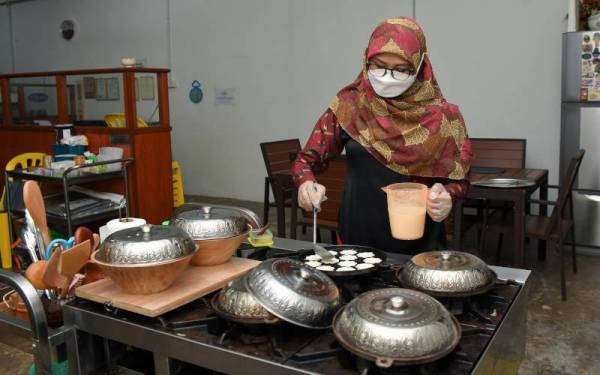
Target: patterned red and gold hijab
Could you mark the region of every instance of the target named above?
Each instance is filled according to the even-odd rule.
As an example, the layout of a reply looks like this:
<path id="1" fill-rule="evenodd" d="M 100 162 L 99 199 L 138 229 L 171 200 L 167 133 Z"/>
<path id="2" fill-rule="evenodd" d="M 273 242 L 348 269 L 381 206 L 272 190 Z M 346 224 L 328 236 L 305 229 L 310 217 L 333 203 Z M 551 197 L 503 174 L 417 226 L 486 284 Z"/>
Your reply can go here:
<path id="1" fill-rule="evenodd" d="M 472 156 L 471 148 L 463 118 L 457 106 L 449 103 L 444 99 L 433 74 L 431 63 L 427 54 L 425 37 L 421 28 L 412 18 L 401 17 L 387 20 L 378 25 L 371 36 L 364 58 L 363 70 L 354 82 L 343 89 L 334 97 L 330 104 L 330 108 L 335 114 L 340 125 L 350 136 L 364 147 L 380 162 L 396 172 L 405 175 L 424 177 L 441 177 L 457 180 L 464 179 L 469 169 Z M 367 73 L 367 61 L 377 54 L 386 52 L 401 56 L 416 70 L 423 55 L 423 61 L 415 83 L 404 93 L 396 98 L 384 98 L 377 95 L 370 84 Z"/>

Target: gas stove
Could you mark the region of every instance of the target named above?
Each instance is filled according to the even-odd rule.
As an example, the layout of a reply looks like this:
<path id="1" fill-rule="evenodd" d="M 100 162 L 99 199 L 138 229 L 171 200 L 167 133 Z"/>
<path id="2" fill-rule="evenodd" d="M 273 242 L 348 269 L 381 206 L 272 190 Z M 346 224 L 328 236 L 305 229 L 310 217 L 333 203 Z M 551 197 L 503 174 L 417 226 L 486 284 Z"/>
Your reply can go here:
<path id="1" fill-rule="evenodd" d="M 100 336 L 106 339 L 102 349 L 109 368 L 119 362 L 121 349 L 108 345 L 108 341 L 120 342 L 153 353 L 156 373 L 176 374 L 180 373 L 299 374 L 487 374 L 516 372 L 524 351 L 525 305 L 528 271 L 494 267 L 500 278 L 513 281 L 501 284 L 484 294 L 466 298 L 448 298 L 439 300 L 456 316 L 461 325 L 462 335 L 458 346 L 450 355 L 432 363 L 414 366 L 399 366 L 387 369 L 380 369 L 370 362 L 353 355 L 338 344 L 332 331 L 309 330 L 286 323 L 253 326 L 230 322 L 217 316 L 210 307 L 210 295 L 156 318 L 148 318 L 124 311 L 114 310 L 92 302 L 77 299 L 66 306 L 65 319 L 77 327 L 81 335 Z M 391 253 L 386 263 L 378 272 L 348 280 L 336 280 L 346 302 L 368 290 L 400 286 L 395 276 L 398 269 L 410 257 Z M 238 251 L 238 256 L 261 260 L 283 256 L 295 256 L 291 251 L 307 247 L 307 242 L 280 240 L 277 247 L 256 249 L 244 244 Z M 85 352 L 95 352 L 93 348 L 79 348 L 77 362 L 82 373 L 87 368 L 95 370 L 103 364 L 87 359 Z"/>

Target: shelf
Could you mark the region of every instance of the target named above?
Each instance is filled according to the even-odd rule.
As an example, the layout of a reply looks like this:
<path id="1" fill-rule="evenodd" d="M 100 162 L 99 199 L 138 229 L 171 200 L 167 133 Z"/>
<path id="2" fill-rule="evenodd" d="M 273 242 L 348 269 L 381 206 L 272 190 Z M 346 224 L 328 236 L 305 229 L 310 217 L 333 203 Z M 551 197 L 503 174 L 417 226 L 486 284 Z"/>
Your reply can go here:
<path id="1" fill-rule="evenodd" d="M 97 173 L 82 173 L 78 176 L 73 174 L 72 177 L 67 177 L 67 181 L 68 185 L 82 184 L 107 180 L 123 177 L 123 171 L 115 171 L 113 172 Z M 29 180 L 33 180 L 42 182 L 61 183 L 63 182 L 63 175 L 47 175 L 19 170 L 12 171 L 7 171 L 8 177 L 15 177 Z"/>
<path id="2" fill-rule="evenodd" d="M 71 226 L 78 226 L 83 224 L 102 220 L 109 219 L 117 218 L 119 215 L 119 207 L 112 207 L 107 209 L 91 213 L 87 215 L 81 216 L 71 216 Z M 66 216 L 58 215 L 47 212 L 46 215 L 48 223 L 59 225 L 64 225 L 66 222 Z M 14 209 L 10 212 L 15 213 L 21 215 L 25 215 L 24 210 L 20 209 Z M 121 208 L 122 212 L 125 208 Z"/>
<path id="3" fill-rule="evenodd" d="M 573 105 L 585 107 L 600 107 L 600 101 L 591 101 L 593 102 L 587 101 L 562 101 L 561 104 L 564 105 Z"/>

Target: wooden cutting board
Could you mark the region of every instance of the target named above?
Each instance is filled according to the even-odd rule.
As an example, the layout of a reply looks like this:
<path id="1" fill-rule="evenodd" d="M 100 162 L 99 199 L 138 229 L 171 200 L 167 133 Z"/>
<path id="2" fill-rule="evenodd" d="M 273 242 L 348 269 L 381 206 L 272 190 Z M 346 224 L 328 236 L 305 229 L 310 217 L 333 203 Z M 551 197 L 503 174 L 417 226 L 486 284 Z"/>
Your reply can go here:
<path id="1" fill-rule="evenodd" d="M 202 267 L 190 266 L 184 271 L 171 287 L 162 292 L 148 295 L 136 295 L 124 293 L 113 281 L 107 278 L 78 287 L 75 292 L 76 296 L 100 303 L 109 303 L 114 307 L 151 317 L 155 317 L 177 308 L 194 300 L 220 289 L 230 281 L 237 278 L 258 265 L 259 261 L 244 258 L 232 257 L 230 261 L 222 265 Z"/>

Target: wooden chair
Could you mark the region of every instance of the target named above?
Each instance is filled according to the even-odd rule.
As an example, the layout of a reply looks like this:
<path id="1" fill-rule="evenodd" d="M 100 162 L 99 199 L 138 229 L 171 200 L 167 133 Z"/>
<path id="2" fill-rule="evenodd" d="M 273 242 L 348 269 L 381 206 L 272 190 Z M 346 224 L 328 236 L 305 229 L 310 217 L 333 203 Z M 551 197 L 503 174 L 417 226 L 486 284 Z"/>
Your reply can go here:
<path id="1" fill-rule="evenodd" d="M 8 161 L 5 167 L 5 171 L 12 171 L 16 169 L 24 169 L 38 167 L 42 166 L 45 155 L 44 153 L 36 152 L 30 152 L 17 155 Z M 4 210 L 4 200 L 7 193 L 7 187 L 5 186 L 1 196 L 0 197 L 0 211 Z"/>
<path id="2" fill-rule="evenodd" d="M 566 300 L 566 288 L 564 264 L 564 252 L 563 245 L 566 238 L 570 233 L 572 246 L 572 262 L 573 272 L 577 273 L 576 258 L 575 233 L 572 191 L 585 150 L 579 150 L 570 162 L 569 166 L 563 180 L 562 186 L 548 186 L 551 188 L 559 188 L 558 197 L 556 202 L 541 200 L 530 200 L 531 203 L 542 205 L 555 205 L 554 209 L 550 217 L 534 215 L 526 215 L 525 220 L 525 233 L 526 237 L 553 243 L 559 254 L 560 260 L 561 294 L 563 300 Z M 508 215 L 501 211 L 497 211 L 491 215 L 487 224 L 483 229 L 485 231 L 496 231 L 501 233 L 505 233 L 510 231 L 512 227 L 512 214 Z M 568 206 L 568 215 L 565 215 Z"/>
<path id="3" fill-rule="evenodd" d="M 526 139 L 516 139 L 470 138 L 472 146 L 474 157 L 472 161 L 472 167 L 489 168 L 524 168 L 526 159 Z"/>
<path id="4" fill-rule="evenodd" d="M 126 119 L 124 113 L 109 113 L 104 116 L 104 120 L 107 126 L 111 128 L 126 128 Z M 148 124 L 143 120 L 137 117 L 137 124 L 136 124 L 138 128 L 147 128 Z"/>
<path id="5" fill-rule="evenodd" d="M 332 242 L 336 244 L 339 211 L 342 201 L 344 185 L 347 167 L 345 157 L 341 157 L 330 161 L 327 168 L 316 175 L 318 182 L 326 187 L 327 200 L 321 204 L 321 212 L 318 213 L 317 224 L 320 229 L 328 229 L 331 233 Z M 297 200 L 297 188 L 293 193 L 291 211 L 290 236 L 292 239 L 296 239 L 297 225 L 308 226 L 312 226 L 313 222 L 313 217 L 311 212 L 302 211 L 302 216 L 298 219 L 297 212 L 298 207 Z M 320 241 L 320 230 L 318 233 L 318 241 Z"/>
<path id="6" fill-rule="evenodd" d="M 267 173 L 264 182 L 263 221 L 266 224 L 269 220 L 269 208 L 273 206 L 277 207 L 278 237 L 285 237 L 285 207 L 291 207 L 292 197 L 292 192 L 296 189 L 291 176 L 291 166 L 290 153 L 297 154 L 301 149 L 301 145 L 299 139 L 289 139 L 280 141 L 264 142 L 260 144 L 261 150 Z M 275 202 L 270 204 L 270 188 L 273 192 Z"/>
<path id="7" fill-rule="evenodd" d="M 493 172 L 494 170 L 512 168 L 524 168 L 526 159 L 526 139 L 475 138 L 470 138 L 472 145 L 474 157 L 471 166 L 472 172 L 483 173 L 487 170 Z M 479 226 L 477 239 L 479 250 L 481 253 L 484 239 L 481 233 L 480 223 L 485 223 L 490 211 L 498 209 L 507 210 L 511 208 L 504 202 L 496 202 L 485 200 L 467 200 L 463 202 L 463 208 L 476 209 L 476 215 L 463 215 L 465 232 L 470 226 Z"/>

